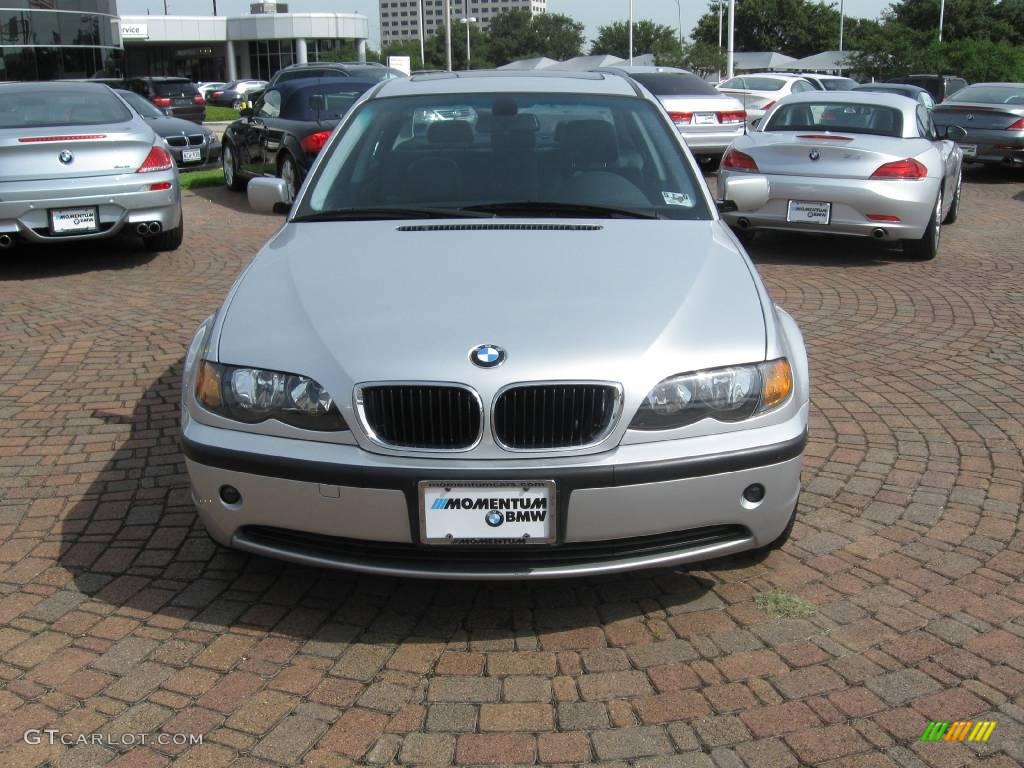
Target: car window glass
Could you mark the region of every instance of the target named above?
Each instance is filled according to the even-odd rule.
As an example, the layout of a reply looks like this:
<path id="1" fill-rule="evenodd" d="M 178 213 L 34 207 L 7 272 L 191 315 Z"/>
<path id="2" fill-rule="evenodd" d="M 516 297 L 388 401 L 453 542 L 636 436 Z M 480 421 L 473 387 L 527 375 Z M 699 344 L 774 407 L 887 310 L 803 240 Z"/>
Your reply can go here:
<path id="1" fill-rule="evenodd" d="M 933 133 L 930 128 L 927 112 L 921 105 L 916 108 L 916 118 L 919 135 L 926 138 L 933 138 Z"/>
<path id="2" fill-rule="evenodd" d="M 828 78 L 821 81 L 825 89 L 831 91 L 842 91 L 854 89 L 857 85 L 856 81 L 848 78 Z"/>
<path id="3" fill-rule="evenodd" d="M 267 118 L 275 118 L 280 115 L 281 99 L 280 91 L 272 90 L 266 93 L 256 112 L 257 116 Z"/>
<path id="4" fill-rule="evenodd" d="M 666 72 L 668 73 L 631 73 L 631 77 L 646 87 L 653 94 L 657 96 L 699 95 L 717 96 L 717 90 L 704 80 L 692 74 Z"/>
<path id="5" fill-rule="evenodd" d="M 798 80 L 793 82 L 791 92 L 798 93 L 810 91 L 815 89 L 809 83 L 803 80 Z"/>
<path id="6" fill-rule="evenodd" d="M 756 91 L 780 91 L 784 86 L 786 81 L 778 78 L 762 77 L 752 77 L 748 76 L 743 78 L 744 88 Z"/>
<path id="7" fill-rule="evenodd" d="M 142 116 L 146 118 L 158 118 L 166 116 L 163 112 L 146 99 L 139 95 L 130 91 L 120 90 L 116 92 L 134 109 Z"/>
<path id="8" fill-rule="evenodd" d="M 934 108 L 935 104 L 934 100 L 928 92 L 923 92 L 917 95 L 925 107 L 929 112 Z"/>
<path id="9" fill-rule="evenodd" d="M 744 79 L 740 77 L 736 77 L 721 83 L 719 87 L 724 88 L 736 88 L 736 89 L 744 87 Z"/>
<path id="10" fill-rule="evenodd" d="M 902 135 L 902 113 L 897 109 L 874 104 L 827 102 L 804 102 L 784 104 L 777 107 L 768 124 L 762 128 L 766 131 L 778 131 L 815 130 L 860 133 L 898 137 Z"/>
<path id="11" fill-rule="evenodd" d="M 946 100 L 952 102 L 971 102 L 1003 104 L 1024 103 L 1024 86 L 1000 86 L 970 85 L 958 91 Z"/>
<path id="12" fill-rule="evenodd" d="M 398 97 L 367 101 L 344 127 L 310 184 L 310 191 L 301 204 L 300 216 L 327 210 L 375 207 L 460 207 L 520 202 L 544 202 L 651 210 L 669 219 L 710 219 L 700 181 L 695 177 L 674 130 L 654 104 L 637 98 L 569 94 L 443 95 Z"/>
<path id="13" fill-rule="evenodd" d="M 70 88 L 63 89 L 49 88 L 42 92 L 30 92 L 19 88 L 0 92 L 0 128 L 54 127 L 98 125 L 126 122 L 132 119 L 133 115 L 127 107 L 108 89 L 94 86 L 80 89 Z"/>
<path id="14" fill-rule="evenodd" d="M 193 96 L 198 93 L 198 89 L 194 83 L 187 81 L 158 81 L 154 83 L 154 91 L 157 96 L 168 97 L 180 97 Z"/>

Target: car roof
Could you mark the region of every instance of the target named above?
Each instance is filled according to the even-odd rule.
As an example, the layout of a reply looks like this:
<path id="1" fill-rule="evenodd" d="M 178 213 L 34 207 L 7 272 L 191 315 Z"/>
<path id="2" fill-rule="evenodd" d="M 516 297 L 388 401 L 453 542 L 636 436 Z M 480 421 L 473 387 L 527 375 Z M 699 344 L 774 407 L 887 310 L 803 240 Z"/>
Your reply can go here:
<path id="1" fill-rule="evenodd" d="M 898 83 L 877 82 L 860 84 L 850 90 L 855 91 L 881 92 L 888 91 L 902 91 L 914 93 L 930 93 L 925 89 L 909 83 Z"/>
<path id="2" fill-rule="evenodd" d="M 806 73 L 796 73 L 797 76 L 804 77 L 812 77 L 824 79 L 841 79 L 848 80 L 852 78 L 846 76 L 808 72 Z"/>
<path id="3" fill-rule="evenodd" d="M 976 86 L 997 87 L 1018 88 L 1016 89 L 1024 88 L 1024 83 L 1018 82 L 978 82 L 967 85 L 967 87 Z"/>
<path id="4" fill-rule="evenodd" d="M 728 78 L 733 80 L 737 77 L 774 77 L 788 80 L 799 79 L 805 79 L 803 74 L 799 74 L 776 72 L 747 72 L 734 75 L 734 78 Z"/>
<path id="5" fill-rule="evenodd" d="M 833 102 L 838 103 L 879 105 L 904 110 L 916 105 L 916 101 L 901 95 L 888 93 L 849 90 L 845 91 L 826 91 L 804 92 L 787 96 L 779 102 L 788 104 L 805 102 L 822 103 Z"/>
<path id="6" fill-rule="evenodd" d="M 624 65 L 612 65 L 605 67 L 597 68 L 593 71 L 600 71 L 617 70 L 625 72 L 629 74 L 650 74 L 663 73 L 686 74 L 695 74 L 691 71 L 686 69 L 674 67 L 634 65 L 622 64 Z"/>
<path id="7" fill-rule="evenodd" d="M 496 70 L 475 70 L 468 72 L 448 72 L 437 74 L 415 75 L 409 78 L 399 78 L 382 81 L 382 86 L 374 94 L 374 98 L 385 98 L 405 96 L 452 94 L 528 92 L 533 93 L 567 93 L 629 96 L 645 98 L 642 92 L 628 76 L 607 72 L 593 72 L 547 71 L 531 72 Z"/>
<path id="8" fill-rule="evenodd" d="M 365 86 L 365 91 L 382 81 L 368 78 L 335 78 L 305 77 L 303 78 L 296 78 L 276 84 L 273 89 L 281 92 L 282 96 L 290 95 L 296 91 L 307 89 L 329 87 L 337 87 L 342 90 L 356 86 Z"/>
<path id="9" fill-rule="evenodd" d="M 192 82 L 190 78 L 177 76 L 143 76 L 136 79 L 148 80 L 155 82 Z M 135 79 L 137 78 L 130 78 Z"/>
<path id="10" fill-rule="evenodd" d="M 41 81 L 0 83 L 0 88 L 7 92 L 24 93 L 33 93 L 60 90 L 70 87 L 97 90 L 101 89 L 110 92 L 110 86 L 102 82 L 94 82 L 78 80 L 57 80 L 53 81 Z"/>

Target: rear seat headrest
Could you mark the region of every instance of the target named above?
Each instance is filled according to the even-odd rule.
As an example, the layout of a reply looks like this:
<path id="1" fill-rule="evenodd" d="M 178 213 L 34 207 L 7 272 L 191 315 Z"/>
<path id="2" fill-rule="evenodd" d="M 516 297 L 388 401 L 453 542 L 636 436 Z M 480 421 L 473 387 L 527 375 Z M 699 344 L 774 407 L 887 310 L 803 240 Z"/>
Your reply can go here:
<path id="1" fill-rule="evenodd" d="M 450 145 L 474 143 L 474 131 L 469 122 L 462 120 L 446 120 L 433 123 L 428 127 L 427 137 L 429 144 L 439 144 Z"/>

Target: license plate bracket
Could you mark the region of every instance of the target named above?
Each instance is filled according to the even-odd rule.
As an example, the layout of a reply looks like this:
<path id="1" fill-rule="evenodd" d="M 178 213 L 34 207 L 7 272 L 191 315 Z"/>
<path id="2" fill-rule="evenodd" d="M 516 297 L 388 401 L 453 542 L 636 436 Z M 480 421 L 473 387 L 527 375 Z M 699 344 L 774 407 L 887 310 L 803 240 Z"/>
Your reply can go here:
<path id="1" fill-rule="evenodd" d="M 694 114 L 693 125 L 714 125 L 718 123 L 717 115 L 712 112 L 699 112 Z"/>
<path id="2" fill-rule="evenodd" d="M 201 160 L 201 149 L 197 148 L 192 149 L 182 149 L 182 162 L 196 162 Z"/>
<path id="3" fill-rule="evenodd" d="M 787 222 L 807 223 L 829 225 L 831 217 L 831 203 L 823 201 L 812 201 L 790 200 L 788 203 Z"/>
<path id="4" fill-rule="evenodd" d="M 50 232 L 56 235 L 74 233 L 86 233 L 99 231 L 98 207 L 94 206 L 81 207 L 54 209 L 49 209 Z"/>
<path id="5" fill-rule="evenodd" d="M 556 483 L 549 480 L 518 480 L 514 481 L 421 481 L 418 485 L 420 520 L 420 539 L 423 544 L 446 546 L 531 546 L 554 543 L 557 536 Z"/>

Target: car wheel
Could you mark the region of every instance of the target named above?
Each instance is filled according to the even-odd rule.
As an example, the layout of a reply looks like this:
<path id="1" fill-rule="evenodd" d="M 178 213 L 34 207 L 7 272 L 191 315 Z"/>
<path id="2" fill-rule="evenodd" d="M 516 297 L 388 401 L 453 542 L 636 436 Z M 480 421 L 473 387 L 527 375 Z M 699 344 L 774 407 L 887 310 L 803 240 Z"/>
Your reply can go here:
<path id="1" fill-rule="evenodd" d="M 244 179 L 240 178 L 238 171 L 236 158 L 231 144 L 225 143 L 222 148 L 222 155 L 221 159 L 225 183 L 229 190 L 234 191 L 241 191 L 245 189 L 246 185 Z"/>
<path id="2" fill-rule="evenodd" d="M 755 241 L 757 233 L 755 230 L 750 229 L 732 228 L 733 233 L 734 233 L 739 241 L 746 247 L 750 247 Z"/>
<path id="3" fill-rule="evenodd" d="M 942 198 L 940 193 L 937 199 L 928 225 L 922 238 L 915 240 L 904 240 L 903 245 L 904 253 L 912 259 L 925 261 L 934 259 L 938 252 L 941 236 Z"/>
<path id="4" fill-rule="evenodd" d="M 953 198 L 950 209 L 942 222 L 943 225 L 953 224 L 957 220 L 960 205 L 962 185 L 962 171 L 958 175 Z"/>
<path id="5" fill-rule="evenodd" d="M 180 218 L 178 227 L 172 230 L 166 230 L 156 235 L 145 238 L 143 242 L 147 250 L 151 252 L 167 252 L 176 250 L 181 246 L 185 229 L 183 213 Z"/>
<path id="6" fill-rule="evenodd" d="M 294 160 L 290 155 L 285 154 L 280 164 L 278 176 L 286 183 L 289 191 L 291 201 L 295 200 L 299 185 L 298 176 L 298 171 Z"/>

